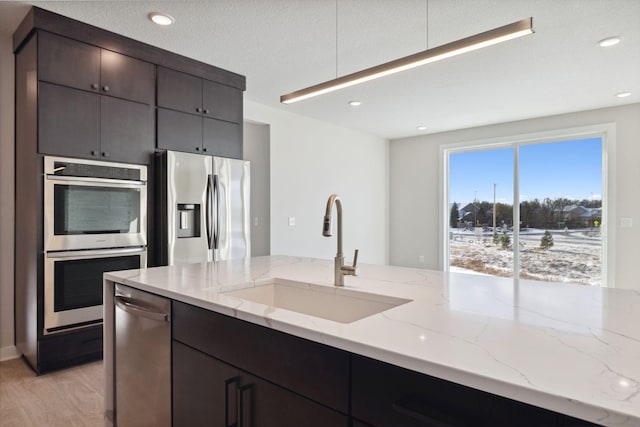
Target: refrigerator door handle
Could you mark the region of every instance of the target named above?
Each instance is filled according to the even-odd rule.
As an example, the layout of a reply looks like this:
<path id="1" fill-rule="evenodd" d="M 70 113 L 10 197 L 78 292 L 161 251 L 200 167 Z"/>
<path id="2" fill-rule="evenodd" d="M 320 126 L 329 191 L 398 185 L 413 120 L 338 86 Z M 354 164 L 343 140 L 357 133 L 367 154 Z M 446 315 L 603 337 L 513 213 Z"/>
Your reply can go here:
<path id="1" fill-rule="evenodd" d="M 213 178 L 216 205 L 215 210 L 215 218 L 214 241 L 214 249 L 218 249 L 219 240 L 220 234 L 219 236 L 220 218 L 219 212 L 220 200 L 220 196 L 219 181 L 217 173 Z"/>
<path id="2" fill-rule="evenodd" d="M 206 201 L 206 223 L 207 243 L 208 249 L 212 249 L 213 240 L 212 237 L 212 193 L 214 184 L 213 183 L 212 175 L 210 173 L 207 178 Z"/>

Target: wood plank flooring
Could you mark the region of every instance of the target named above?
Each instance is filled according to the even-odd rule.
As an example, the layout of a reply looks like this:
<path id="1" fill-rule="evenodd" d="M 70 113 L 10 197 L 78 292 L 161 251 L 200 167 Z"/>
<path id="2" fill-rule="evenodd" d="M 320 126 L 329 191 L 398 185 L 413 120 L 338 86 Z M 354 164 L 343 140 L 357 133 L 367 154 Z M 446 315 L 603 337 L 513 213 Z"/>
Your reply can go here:
<path id="1" fill-rule="evenodd" d="M 15 359 L 0 363 L 0 426 L 5 427 L 86 426 L 104 426 L 104 374 L 102 361 L 95 362 L 39 376 L 35 375 L 22 359 Z"/>

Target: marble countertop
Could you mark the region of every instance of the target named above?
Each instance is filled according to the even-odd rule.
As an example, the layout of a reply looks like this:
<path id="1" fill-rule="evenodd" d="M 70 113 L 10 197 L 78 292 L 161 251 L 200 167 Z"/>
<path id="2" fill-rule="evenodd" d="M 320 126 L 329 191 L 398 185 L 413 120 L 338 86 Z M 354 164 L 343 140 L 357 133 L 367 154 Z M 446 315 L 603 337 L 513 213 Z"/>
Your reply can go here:
<path id="1" fill-rule="evenodd" d="M 346 288 L 413 300 L 407 303 L 351 323 L 340 323 L 247 301 L 224 294 L 227 290 L 260 285 L 275 277 L 333 287 L 333 261 L 282 256 L 272 256 L 238 260 L 106 273 L 104 278 L 214 311 L 447 380 L 608 426 L 640 426 L 640 292 L 490 277 L 376 265 L 361 265 L 359 277 L 345 277 Z"/>

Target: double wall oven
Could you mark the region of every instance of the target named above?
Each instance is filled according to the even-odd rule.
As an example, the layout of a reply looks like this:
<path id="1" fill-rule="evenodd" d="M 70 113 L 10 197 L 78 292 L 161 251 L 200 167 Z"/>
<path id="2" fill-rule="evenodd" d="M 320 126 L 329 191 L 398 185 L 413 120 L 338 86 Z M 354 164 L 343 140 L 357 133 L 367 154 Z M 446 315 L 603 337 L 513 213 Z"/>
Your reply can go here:
<path id="1" fill-rule="evenodd" d="M 102 321 L 103 272 L 109 271 L 144 268 L 147 264 L 147 166 L 54 157 L 44 157 L 44 334 L 95 324 Z"/>

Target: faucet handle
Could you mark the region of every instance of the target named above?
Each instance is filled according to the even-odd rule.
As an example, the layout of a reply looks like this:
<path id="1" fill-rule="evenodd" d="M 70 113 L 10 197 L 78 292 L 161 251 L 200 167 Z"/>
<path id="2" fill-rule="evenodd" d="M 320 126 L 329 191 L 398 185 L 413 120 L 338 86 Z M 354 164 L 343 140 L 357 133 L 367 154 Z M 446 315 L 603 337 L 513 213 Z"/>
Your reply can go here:
<path id="1" fill-rule="evenodd" d="M 358 268 L 357 267 L 358 249 L 356 249 L 354 253 L 353 264 L 352 266 L 345 266 L 343 267 L 343 271 L 347 274 L 353 276 L 357 276 L 359 272 Z"/>

